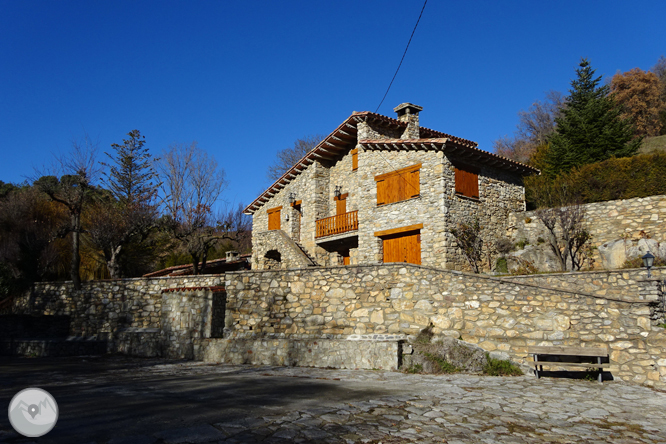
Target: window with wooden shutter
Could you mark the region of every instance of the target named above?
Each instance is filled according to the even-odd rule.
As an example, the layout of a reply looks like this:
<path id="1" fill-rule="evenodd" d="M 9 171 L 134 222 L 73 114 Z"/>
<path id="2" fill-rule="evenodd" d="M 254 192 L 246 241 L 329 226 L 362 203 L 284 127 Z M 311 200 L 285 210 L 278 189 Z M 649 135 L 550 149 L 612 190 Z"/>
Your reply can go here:
<path id="1" fill-rule="evenodd" d="M 351 150 L 352 158 L 352 171 L 354 171 L 358 169 L 358 148 Z"/>
<path id="2" fill-rule="evenodd" d="M 421 164 L 417 164 L 412 166 L 374 177 L 377 184 L 377 205 L 382 205 L 405 200 L 420 196 L 420 172 Z"/>
<path id="3" fill-rule="evenodd" d="M 277 230 L 281 228 L 281 207 L 282 206 L 270 209 L 267 210 L 268 216 L 268 230 Z"/>
<path id="4" fill-rule="evenodd" d="M 455 165 L 455 193 L 458 195 L 475 199 L 479 199 L 478 169 L 464 165 Z"/>

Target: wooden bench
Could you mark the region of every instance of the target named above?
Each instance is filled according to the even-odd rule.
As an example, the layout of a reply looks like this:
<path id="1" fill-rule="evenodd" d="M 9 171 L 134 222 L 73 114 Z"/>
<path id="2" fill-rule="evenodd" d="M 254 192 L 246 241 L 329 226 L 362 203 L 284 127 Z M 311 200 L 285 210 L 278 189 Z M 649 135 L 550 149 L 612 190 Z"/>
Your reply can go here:
<path id="1" fill-rule="evenodd" d="M 594 368 L 599 369 L 598 381 L 602 383 L 602 376 L 603 368 L 607 368 L 612 365 L 608 363 L 602 363 L 603 358 L 608 358 L 608 352 L 607 348 L 591 347 L 544 346 L 530 346 L 527 353 L 533 356 L 536 376 L 540 378 L 539 372 L 543 370 L 543 365 L 565 367 Z M 548 357 L 559 357 L 559 360 L 549 360 Z M 565 361 L 560 360 L 563 357 L 567 357 Z"/>

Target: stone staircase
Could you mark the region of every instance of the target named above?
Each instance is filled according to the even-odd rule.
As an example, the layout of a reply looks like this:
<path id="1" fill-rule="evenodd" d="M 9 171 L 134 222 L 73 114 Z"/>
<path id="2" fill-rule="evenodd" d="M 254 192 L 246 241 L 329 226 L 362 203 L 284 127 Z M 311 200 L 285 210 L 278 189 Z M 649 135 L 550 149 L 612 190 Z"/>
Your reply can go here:
<path id="1" fill-rule="evenodd" d="M 300 242 L 294 240 L 294 242 L 298 248 L 302 251 L 305 256 L 310 260 L 311 264 L 310 266 L 319 266 L 319 265 L 316 261 L 308 252 Z"/>

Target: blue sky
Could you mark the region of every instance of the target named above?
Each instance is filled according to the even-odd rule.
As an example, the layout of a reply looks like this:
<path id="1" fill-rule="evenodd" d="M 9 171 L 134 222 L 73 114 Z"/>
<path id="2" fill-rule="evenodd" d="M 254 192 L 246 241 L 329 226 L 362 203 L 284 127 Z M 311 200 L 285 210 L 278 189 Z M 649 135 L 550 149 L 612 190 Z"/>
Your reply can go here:
<path id="1" fill-rule="evenodd" d="M 315 133 L 329 133 L 354 111 L 375 111 L 399 62 L 423 4 L 422 0 L 346 1 L 62 1 L 0 0 L 0 181 L 21 182 L 56 154 L 67 152 L 73 141 L 88 133 L 104 152 L 133 129 L 141 130 L 154 156 L 174 142 L 194 142 L 214 156 L 225 170 L 229 184 L 223 196 L 227 202 L 248 204 L 269 184 L 264 173 L 278 150 L 291 146 L 296 138 Z M 481 149 L 492 150 L 492 141 L 515 130 L 518 110 L 525 109 L 551 89 L 566 92 L 581 57 L 588 57 L 599 75 L 609 76 L 637 67 L 648 70 L 666 50 L 666 1 L 570 1 L 429 1 L 400 71 L 379 112 L 394 117 L 393 106 L 406 101 L 422 106 L 421 125 L 479 142 Z"/>

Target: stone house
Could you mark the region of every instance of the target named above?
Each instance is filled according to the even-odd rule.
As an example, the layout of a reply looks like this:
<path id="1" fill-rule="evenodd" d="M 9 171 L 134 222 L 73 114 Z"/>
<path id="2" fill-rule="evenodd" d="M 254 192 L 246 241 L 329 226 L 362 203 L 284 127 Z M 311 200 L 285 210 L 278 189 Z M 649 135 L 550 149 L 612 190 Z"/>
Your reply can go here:
<path id="1" fill-rule="evenodd" d="M 479 149 L 474 142 L 420 126 L 419 114 L 423 107 L 404 102 L 394 109 L 397 119 L 370 112 L 354 112 L 323 140 L 249 205 L 243 212 L 253 216 L 253 270 L 391 262 L 405 262 L 449 269 L 465 269 L 465 262 L 451 233 L 458 223 L 478 218 L 488 235 L 502 237 L 509 212 L 525 211 L 523 176 L 538 173 L 534 168 Z"/>

